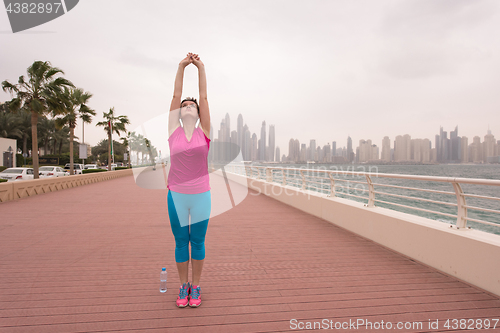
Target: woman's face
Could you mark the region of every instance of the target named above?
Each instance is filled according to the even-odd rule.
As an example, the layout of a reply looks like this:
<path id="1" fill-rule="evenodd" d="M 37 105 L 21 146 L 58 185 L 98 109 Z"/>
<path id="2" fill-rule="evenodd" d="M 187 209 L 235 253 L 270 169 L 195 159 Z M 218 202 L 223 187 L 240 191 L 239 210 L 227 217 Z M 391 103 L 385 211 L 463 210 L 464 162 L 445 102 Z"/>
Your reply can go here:
<path id="1" fill-rule="evenodd" d="M 198 112 L 196 104 L 192 101 L 184 101 L 181 106 L 180 115 L 181 119 L 183 119 L 186 117 L 192 117 L 196 119 L 198 119 Z"/>

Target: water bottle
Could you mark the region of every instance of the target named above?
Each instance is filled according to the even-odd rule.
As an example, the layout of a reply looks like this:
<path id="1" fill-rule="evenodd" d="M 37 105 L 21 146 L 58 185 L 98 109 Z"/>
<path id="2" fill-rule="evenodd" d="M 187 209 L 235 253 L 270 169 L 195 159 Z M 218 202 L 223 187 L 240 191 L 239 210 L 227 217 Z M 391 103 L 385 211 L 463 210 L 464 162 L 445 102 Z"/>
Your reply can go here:
<path id="1" fill-rule="evenodd" d="M 167 291 L 167 272 L 165 267 L 163 267 L 160 276 L 160 292 L 164 293 L 165 292 Z"/>

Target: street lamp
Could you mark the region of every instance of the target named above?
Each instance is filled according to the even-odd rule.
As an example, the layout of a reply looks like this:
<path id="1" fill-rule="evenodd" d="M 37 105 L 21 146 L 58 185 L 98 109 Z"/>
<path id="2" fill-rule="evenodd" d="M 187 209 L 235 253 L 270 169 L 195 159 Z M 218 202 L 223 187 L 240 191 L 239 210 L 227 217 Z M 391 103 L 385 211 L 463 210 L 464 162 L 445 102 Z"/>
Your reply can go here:
<path id="1" fill-rule="evenodd" d="M 8 157 L 8 166 L 9 168 L 13 167 L 13 161 L 12 152 L 13 150 L 11 146 L 9 146 L 7 150 L 9 156 Z"/>

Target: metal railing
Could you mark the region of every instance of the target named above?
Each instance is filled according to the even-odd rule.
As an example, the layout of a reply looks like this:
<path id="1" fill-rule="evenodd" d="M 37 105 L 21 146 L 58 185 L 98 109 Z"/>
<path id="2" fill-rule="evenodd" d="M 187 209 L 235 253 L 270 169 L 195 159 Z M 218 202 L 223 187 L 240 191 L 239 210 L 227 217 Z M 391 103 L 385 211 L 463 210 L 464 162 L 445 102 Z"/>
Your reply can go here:
<path id="1" fill-rule="evenodd" d="M 499 223 L 487 221 L 469 216 L 468 210 L 483 212 L 500 215 L 500 210 L 468 205 L 466 197 L 490 200 L 500 207 L 500 197 L 490 196 L 464 192 L 462 185 L 467 184 L 494 186 L 500 186 L 500 180 L 414 175 L 358 172 L 349 171 L 306 169 L 245 165 L 225 165 L 224 170 L 252 178 L 280 184 L 284 186 L 293 186 L 305 190 L 311 190 L 323 193 L 330 197 L 341 197 L 354 198 L 365 201 L 365 207 L 375 207 L 375 203 L 379 203 L 448 217 L 453 218 L 456 222 L 455 226 L 457 229 L 470 228 L 466 223 L 470 221 L 491 226 L 500 227 Z M 448 191 L 379 183 L 372 182 L 374 178 L 398 179 L 420 181 L 447 183 L 452 185 L 454 191 Z M 431 206 L 435 204 L 443 206 L 450 206 L 456 208 L 456 214 L 452 214 L 435 210 L 380 199 L 384 196 L 420 202 Z M 427 198 L 423 197 L 406 195 L 381 191 L 378 187 L 422 192 L 427 194 Z M 455 196 L 453 202 L 429 199 L 432 194 L 441 196 Z M 334 178 L 339 175 L 346 176 L 356 176 L 364 179 L 364 181 Z M 355 184 L 354 189 L 355 194 L 351 193 L 351 183 Z M 358 191 L 365 195 L 359 195 Z"/>

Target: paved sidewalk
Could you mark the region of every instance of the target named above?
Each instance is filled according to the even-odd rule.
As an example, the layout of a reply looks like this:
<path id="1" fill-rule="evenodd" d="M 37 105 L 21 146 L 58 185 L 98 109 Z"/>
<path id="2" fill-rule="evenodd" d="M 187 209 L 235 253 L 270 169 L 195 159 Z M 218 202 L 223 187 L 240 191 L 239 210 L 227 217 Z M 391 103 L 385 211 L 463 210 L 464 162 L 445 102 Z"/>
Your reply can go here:
<path id="1" fill-rule="evenodd" d="M 361 319 L 373 322 L 423 322 L 423 330 L 393 330 L 398 332 L 411 331 L 429 331 L 428 321 L 439 320 L 442 332 L 453 332 L 442 327 L 446 319 L 471 319 L 500 318 L 500 299 L 463 283 L 317 218 L 253 191 L 235 208 L 210 220 L 206 240 L 206 258 L 201 281 L 202 307 L 178 309 L 175 305 L 179 284 L 174 258 L 175 243 L 170 229 L 166 205 L 166 190 L 145 190 L 135 185 L 133 176 L 116 179 L 0 204 L 0 333 L 35 332 L 193 332 L 193 327 L 199 328 L 198 332 L 275 332 L 292 331 L 291 319 L 296 319 L 304 324 L 325 319 L 340 322 Z M 168 268 L 168 290 L 164 295 L 158 291 L 160 270 L 164 266 Z M 358 331 L 370 331 L 361 326 Z"/>

